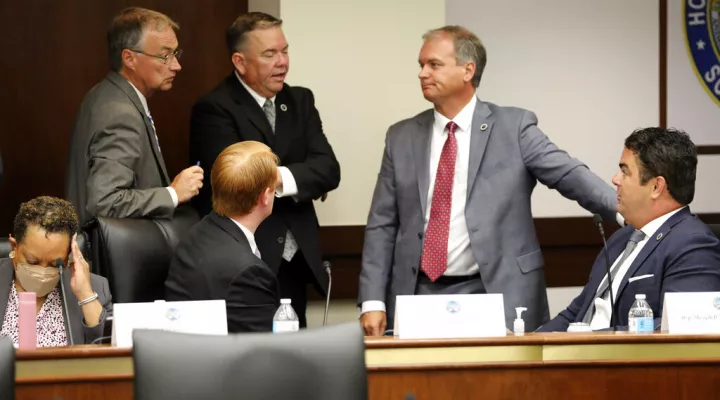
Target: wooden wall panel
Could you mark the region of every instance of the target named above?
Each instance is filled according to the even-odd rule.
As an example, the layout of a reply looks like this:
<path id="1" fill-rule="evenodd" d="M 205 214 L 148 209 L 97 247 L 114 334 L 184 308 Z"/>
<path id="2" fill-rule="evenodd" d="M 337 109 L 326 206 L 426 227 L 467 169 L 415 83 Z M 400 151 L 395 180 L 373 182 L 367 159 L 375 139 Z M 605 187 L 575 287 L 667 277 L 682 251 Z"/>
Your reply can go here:
<path id="1" fill-rule="evenodd" d="M 12 219 L 20 203 L 39 195 L 63 196 L 65 170 L 69 138 L 77 109 L 86 92 L 104 77 L 108 70 L 105 36 L 112 17 L 128 6 L 141 6 L 165 13 L 180 24 L 179 43 L 185 51 L 181 60 L 182 68 L 171 91 L 157 94 L 148 101 L 156 123 L 164 157 L 171 177 L 188 165 L 189 118 L 191 106 L 200 96 L 214 87 L 232 70 L 224 43 L 224 31 L 237 16 L 248 9 L 248 0 L 102 0 L 43 0 L 19 1 L 1 0 L 0 5 L 0 118 L 0 146 L 4 167 L 4 178 L 0 186 L 0 235 L 4 236 L 11 231 Z"/>

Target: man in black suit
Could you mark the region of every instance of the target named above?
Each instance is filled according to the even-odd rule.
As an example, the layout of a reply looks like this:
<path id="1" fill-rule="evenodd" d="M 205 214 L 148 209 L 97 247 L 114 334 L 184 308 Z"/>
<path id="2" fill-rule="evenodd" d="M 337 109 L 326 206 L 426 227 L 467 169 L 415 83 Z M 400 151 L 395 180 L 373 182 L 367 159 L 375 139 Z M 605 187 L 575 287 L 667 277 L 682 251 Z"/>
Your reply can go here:
<path id="1" fill-rule="evenodd" d="M 213 187 L 212 202 L 214 210 L 204 217 L 177 246 L 166 282 L 166 301 L 210 300 L 225 299 L 229 332 L 271 331 L 273 316 L 279 306 L 279 284 L 274 273 L 262 259 L 257 247 L 254 235 L 258 227 L 272 212 L 277 174 L 277 158 L 266 145 L 251 140 L 229 146 L 221 152 L 213 166 L 210 179 Z"/>
<path id="2" fill-rule="evenodd" d="M 302 328 L 306 326 L 307 283 L 313 283 L 322 293 L 327 281 L 322 264 L 319 241 L 319 226 L 313 202 L 339 186 L 340 168 L 332 149 L 323 132 L 320 117 L 311 90 L 299 87 L 291 87 L 284 82 L 289 67 L 288 46 L 281 28 L 281 21 L 267 14 L 254 12 L 239 16 L 227 31 L 226 39 L 234 71 L 212 91 L 199 100 L 192 109 L 190 140 L 190 161 L 204 166 L 211 165 L 222 150 L 233 143 L 251 140 L 267 144 L 279 158 L 277 199 L 271 215 L 259 226 L 256 237 L 263 259 L 272 270 L 277 273 L 283 297 L 291 298 Z M 206 184 L 192 203 L 202 216 L 210 211 L 212 187 Z"/>

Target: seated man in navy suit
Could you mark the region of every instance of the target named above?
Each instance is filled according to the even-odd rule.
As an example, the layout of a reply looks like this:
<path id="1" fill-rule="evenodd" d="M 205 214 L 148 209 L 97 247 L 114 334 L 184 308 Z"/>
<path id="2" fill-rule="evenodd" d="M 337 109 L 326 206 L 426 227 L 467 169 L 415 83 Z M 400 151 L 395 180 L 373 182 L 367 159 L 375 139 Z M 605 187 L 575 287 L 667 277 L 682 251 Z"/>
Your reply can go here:
<path id="1" fill-rule="evenodd" d="M 618 231 L 609 238 L 607 245 L 611 265 L 612 287 L 615 298 L 615 324 L 618 329 L 628 326 L 628 314 L 637 294 L 645 294 L 655 318 L 655 327 L 659 327 L 662 315 L 662 304 L 665 292 L 687 292 L 720 291 L 720 242 L 704 223 L 692 214 L 688 205 L 694 198 L 697 158 L 697 150 L 687 134 L 678 130 L 658 128 L 646 128 L 632 133 L 625 141 L 625 146 L 619 163 L 620 171 L 612 178 L 618 194 L 617 211 L 623 215 L 628 225 Z M 605 257 L 601 251 L 593 265 L 588 282 L 579 296 L 560 314 L 540 328 L 537 332 L 566 331 L 571 322 L 588 322 L 593 330 L 610 328 L 611 314 Z"/>

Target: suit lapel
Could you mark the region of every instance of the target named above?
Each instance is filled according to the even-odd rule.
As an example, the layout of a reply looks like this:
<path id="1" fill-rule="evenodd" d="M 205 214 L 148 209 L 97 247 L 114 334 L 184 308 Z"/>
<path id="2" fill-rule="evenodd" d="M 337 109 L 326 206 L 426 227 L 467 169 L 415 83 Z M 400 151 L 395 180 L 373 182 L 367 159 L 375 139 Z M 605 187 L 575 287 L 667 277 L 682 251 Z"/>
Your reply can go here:
<path id="1" fill-rule="evenodd" d="M 292 138 L 297 132 L 293 131 L 293 117 L 298 110 L 293 102 L 289 92 L 289 88 L 286 84 L 275 98 L 276 118 L 275 138 L 276 142 L 274 153 L 282 160 L 289 150 Z"/>
<path id="2" fill-rule="evenodd" d="M 491 116 L 491 111 L 487 105 L 478 99 L 473 115 L 471 131 L 470 150 L 470 154 L 468 168 L 467 199 L 469 200 L 472 192 L 473 186 L 480 168 L 494 120 Z"/>
<path id="3" fill-rule="evenodd" d="M 70 335 L 68 326 L 71 326 L 73 337 L 73 343 L 76 345 L 81 344 L 85 344 L 85 336 L 82 321 L 84 321 L 84 316 L 81 308 L 78 304 L 78 300 L 72 292 L 70 285 L 71 272 L 69 267 L 64 269 L 63 274 L 63 281 L 66 291 L 65 295 L 67 299 L 67 310 L 70 315 L 65 315 L 65 307 L 62 308 L 63 315 L 65 319 L 66 333 L 69 339 Z M 62 292 L 60 292 L 61 298 L 61 302 L 63 302 L 62 296 Z"/>
<path id="4" fill-rule="evenodd" d="M 667 220 L 648 240 L 623 277 L 617 294 L 615 298 L 620 298 L 621 294 L 627 285 L 630 277 L 632 277 L 648 257 L 654 251 L 661 241 L 665 239 L 674 226 L 685 219 L 692 216 L 688 207 L 686 207 L 679 211 Z"/>
<path id="5" fill-rule="evenodd" d="M 146 136 L 149 142 L 159 170 L 165 185 L 169 185 L 170 181 L 162 154 L 159 148 L 155 130 L 147 115 L 140 99 L 135 90 L 125 78 L 115 72 L 111 72 L 107 75 L 107 79 L 109 80 L 125 93 L 133 104 L 141 114 L 146 130 Z"/>
<path id="6" fill-rule="evenodd" d="M 413 139 L 413 150 L 418 181 L 419 196 L 421 201 L 422 212 L 423 218 L 427 213 L 428 194 L 429 188 L 430 150 L 432 133 L 433 111 L 429 110 L 418 116 L 416 120 L 418 124 L 418 131 Z"/>
<path id="7" fill-rule="evenodd" d="M 274 150 L 275 144 L 275 136 L 264 112 L 260 106 L 252 96 L 245 88 L 233 72 L 226 80 L 230 90 L 230 94 L 233 99 L 243 110 L 242 115 L 246 116 L 253 126 L 260 131 L 265 143 Z"/>
<path id="8" fill-rule="evenodd" d="M 585 298 L 583 304 L 575 322 L 582 322 L 584 316 L 594 300 L 600 285 L 607 275 L 606 264 L 606 259 L 602 249 L 598 257 L 596 263 L 593 267 L 589 280 L 586 286 L 592 289 L 589 296 Z M 631 226 L 626 226 L 612 236 L 617 239 L 608 245 L 608 254 L 611 265 L 620 255 L 624 250 L 626 244 L 634 230 Z"/>
<path id="9" fill-rule="evenodd" d="M 0 260 L 0 318 L 4 318 L 11 289 L 11 285 L 13 285 L 14 271 L 14 267 L 11 259 L 7 258 L 7 259 Z M 0 328 L 2 324 L 0 321 Z"/>

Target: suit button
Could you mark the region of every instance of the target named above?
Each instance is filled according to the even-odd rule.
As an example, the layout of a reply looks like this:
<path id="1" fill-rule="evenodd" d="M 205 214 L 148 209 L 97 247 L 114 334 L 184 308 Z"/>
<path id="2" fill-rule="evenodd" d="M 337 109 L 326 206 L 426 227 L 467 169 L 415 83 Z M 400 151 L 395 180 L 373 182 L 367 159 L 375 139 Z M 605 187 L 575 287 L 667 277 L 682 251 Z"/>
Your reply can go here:
<path id="1" fill-rule="evenodd" d="M 423 232 L 419 232 L 418 234 L 418 238 L 421 239 L 423 239 Z"/>
<path id="2" fill-rule="evenodd" d="M 278 237 L 277 240 L 277 242 L 281 244 L 284 243 L 284 237 Z"/>
<path id="3" fill-rule="evenodd" d="M 417 273 L 417 267 L 412 267 L 412 273 L 415 274 Z"/>

